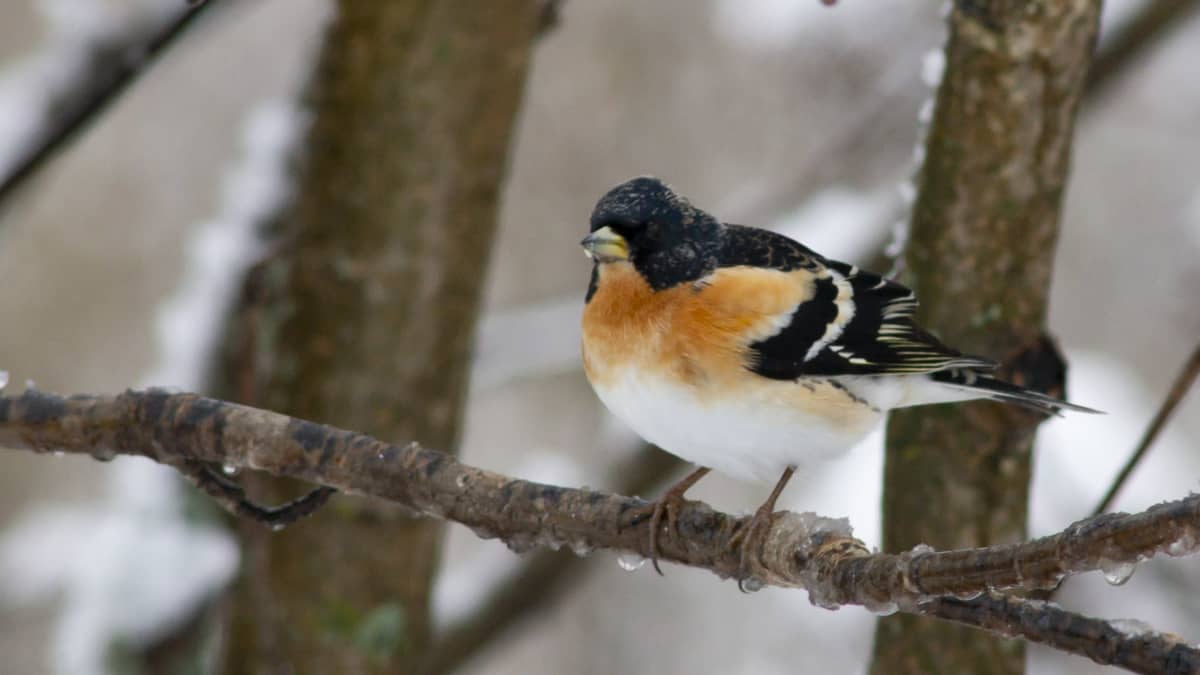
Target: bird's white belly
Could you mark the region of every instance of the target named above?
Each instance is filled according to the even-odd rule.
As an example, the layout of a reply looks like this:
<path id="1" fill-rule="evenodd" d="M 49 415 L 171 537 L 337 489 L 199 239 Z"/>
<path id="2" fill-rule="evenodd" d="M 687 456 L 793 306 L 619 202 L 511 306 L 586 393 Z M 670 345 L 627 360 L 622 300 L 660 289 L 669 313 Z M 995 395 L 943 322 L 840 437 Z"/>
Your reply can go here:
<path id="1" fill-rule="evenodd" d="M 594 387 L 605 405 L 644 439 L 688 461 L 742 479 L 776 481 L 787 466 L 800 466 L 838 455 L 852 447 L 869 433 L 883 415 L 863 405 L 855 405 L 845 392 L 825 383 L 829 391 L 818 391 L 817 386 L 801 384 L 789 381 L 762 381 L 759 385 L 717 395 L 684 385 L 669 383 L 663 378 L 631 370 Z M 815 406 L 797 404 L 813 392 L 817 397 Z"/>

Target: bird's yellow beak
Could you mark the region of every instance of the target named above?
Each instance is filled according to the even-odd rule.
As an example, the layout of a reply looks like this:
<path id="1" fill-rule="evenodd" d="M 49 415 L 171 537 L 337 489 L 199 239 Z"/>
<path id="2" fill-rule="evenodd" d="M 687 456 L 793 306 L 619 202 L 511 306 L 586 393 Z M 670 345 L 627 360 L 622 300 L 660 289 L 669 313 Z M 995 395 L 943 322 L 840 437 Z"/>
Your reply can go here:
<path id="1" fill-rule="evenodd" d="M 588 257 L 600 262 L 610 262 L 628 259 L 628 245 L 625 239 L 606 225 L 591 233 L 580 242 Z"/>

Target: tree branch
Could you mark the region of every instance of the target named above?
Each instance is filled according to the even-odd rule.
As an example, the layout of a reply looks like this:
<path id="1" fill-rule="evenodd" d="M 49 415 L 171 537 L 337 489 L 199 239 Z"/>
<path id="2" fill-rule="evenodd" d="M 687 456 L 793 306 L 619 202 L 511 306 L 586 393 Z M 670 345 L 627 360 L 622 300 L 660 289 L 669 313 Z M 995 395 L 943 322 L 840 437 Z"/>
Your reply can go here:
<path id="1" fill-rule="evenodd" d="M 393 445 L 363 435 L 275 413 L 194 395 L 148 390 L 109 396 L 56 396 L 30 390 L 16 397 L 0 397 L 0 446 L 42 452 L 72 452 L 107 460 L 119 454 L 141 456 L 175 467 L 198 461 L 258 470 L 392 501 L 426 515 L 461 522 L 484 538 L 502 538 L 513 551 L 567 547 L 578 553 L 605 548 L 648 555 L 648 503 L 643 500 L 583 489 L 563 488 L 516 479 L 462 464 L 450 456 L 415 444 Z M 1108 514 L 1076 522 L 1061 533 L 1022 544 L 936 552 L 922 545 L 901 554 L 872 554 L 843 520 L 786 512 L 775 515 L 764 544 L 752 561 L 757 585 L 805 588 L 814 604 L 828 608 L 857 604 L 882 613 L 898 609 L 1026 638 L 1141 672 L 1160 672 L 1172 664 L 1200 669 L 1200 651 L 1156 632 L 1122 633 L 1119 625 L 1075 615 L 1050 605 L 993 595 L 994 589 L 1051 587 L 1064 576 L 1120 564 L 1134 564 L 1154 556 L 1192 554 L 1200 541 L 1200 494 L 1134 514 Z M 750 519 L 716 512 L 703 503 L 689 502 L 679 515 L 679 537 L 661 540 L 659 558 L 708 570 L 726 579 L 737 574 L 741 556 L 728 542 Z"/>
<path id="2" fill-rule="evenodd" d="M 1117 666 L 1139 673 L 1190 673 L 1196 670 L 1196 650 L 1177 636 L 1150 632 L 1141 622 L 1129 620 L 1101 621 L 1067 611 L 1055 604 L 996 593 L 987 593 L 975 599 L 940 598 L 923 606 L 926 614 L 944 620 L 969 625 L 1015 638 L 1023 638 L 1071 653 L 1087 657 L 1098 664 Z"/>

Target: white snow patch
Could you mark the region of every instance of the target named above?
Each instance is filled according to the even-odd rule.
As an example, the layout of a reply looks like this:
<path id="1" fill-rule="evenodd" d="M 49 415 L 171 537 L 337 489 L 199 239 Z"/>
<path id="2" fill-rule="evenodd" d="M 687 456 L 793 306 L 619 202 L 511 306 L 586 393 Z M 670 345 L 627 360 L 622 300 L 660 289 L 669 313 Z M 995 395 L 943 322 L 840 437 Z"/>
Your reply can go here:
<path id="1" fill-rule="evenodd" d="M 233 577 L 239 557 L 236 545 L 229 534 L 217 527 L 183 523 L 178 512 L 179 483 L 171 469 L 143 461 L 127 461 L 114 471 L 109 500 L 92 509 L 48 508 L 33 511 L 19 519 L 0 539 L 0 605 L 38 602 L 60 594 L 63 606 L 55 631 L 53 661 L 54 672 L 85 675 L 106 673 L 107 650 L 115 639 L 140 646 L 170 632 Z"/>
<path id="2" fill-rule="evenodd" d="M 201 386 L 222 326 L 246 270 L 261 254 L 263 245 L 255 229 L 284 204 L 290 193 L 286 167 L 287 154 L 297 141 L 305 125 L 305 117 L 290 103 L 272 101 L 259 105 L 250 115 L 243 134 L 243 158 L 227 174 L 221 187 L 221 210 L 217 217 L 196 227 L 186 248 L 187 262 L 177 291 L 160 307 L 155 324 L 161 354 L 157 366 L 143 378 L 144 384 L 195 389 Z"/>
<path id="3" fill-rule="evenodd" d="M 924 55 L 921 66 L 921 79 L 929 88 L 936 88 L 940 85 L 945 71 L 946 63 L 944 48 L 938 47 L 931 50 Z"/>
<path id="4" fill-rule="evenodd" d="M 101 46 L 127 40 L 169 20 L 180 13 L 183 4 L 181 0 L 38 0 L 34 6 L 46 19 L 48 35 L 34 52 L 0 73 L 0 177 L 7 176 L 28 146 L 42 131 L 48 107 L 78 84 L 95 50 Z"/>

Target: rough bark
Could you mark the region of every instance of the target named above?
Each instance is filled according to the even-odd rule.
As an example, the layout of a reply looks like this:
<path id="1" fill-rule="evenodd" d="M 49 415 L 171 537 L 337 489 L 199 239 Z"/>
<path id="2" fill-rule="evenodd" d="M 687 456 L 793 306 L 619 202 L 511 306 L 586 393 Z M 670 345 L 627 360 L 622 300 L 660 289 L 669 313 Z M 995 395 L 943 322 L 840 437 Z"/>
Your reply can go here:
<path id="1" fill-rule="evenodd" d="M 982 2 L 959 0 L 950 13 L 945 75 L 939 89 L 906 254 L 907 280 L 922 301 L 918 319 L 956 347 L 1003 361 L 1003 374 L 1027 385 L 1053 390 L 1061 384 L 1063 367 L 1043 327 L 1062 197 L 1067 178 L 1072 130 L 1096 37 L 1100 0 L 1017 0 Z M 893 415 L 888 426 L 883 505 L 885 551 L 904 550 L 920 543 L 955 548 L 1015 542 L 1024 539 L 1032 441 L 1039 418 L 995 404 L 978 403 L 902 411 Z M 881 619 L 876 632 L 873 674 L 944 672 L 1008 673 L 1024 671 L 1023 644 L 1013 641 L 1000 641 L 951 625 L 906 616 Z"/>
<path id="2" fill-rule="evenodd" d="M 223 388 L 238 400 L 390 438 L 418 438 L 452 451 L 457 446 L 474 324 L 497 212 L 497 200 L 540 7 L 534 0 L 487 3 L 342 1 L 324 44 L 308 95 L 313 119 L 298 172 L 296 203 L 279 222 L 276 249 L 248 278 L 243 304 L 234 322 Z M 391 505 L 341 496 L 315 517 L 278 534 L 243 525 L 244 570 L 234 595 L 226 671 L 244 673 L 406 673 L 429 638 L 429 598 L 441 537 L 441 523 L 413 518 Z M 273 501 L 294 493 L 295 486 L 260 474 L 246 480 L 251 493 Z"/>
<path id="3" fill-rule="evenodd" d="M 111 396 L 54 396 L 31 391 L 13 399 L 0 396 L 0 446 L 42 452 L 75 452 L 106 460 L 118 454 L 143 456 L 190 473 L 191 467 L 203 462 L 260 470 L 392 501 L 427 515 L 463 523 L 482 537 L 501 537 L 514 551 L 567 547 L 580 554 L 599 548 L 648 555 L 651 504 L 640 499 L 519 480 L 462 464 L 451 456 L 413 443 L 403 446 L 276 413 L 193 395 L 154 390 Z M 751 560 L 758 583 L 807 589 L 811 602 L 830 609 L 853 603 L 877 610 L 920 614 L 1039 642 L 1104 663 L 1150 673 L 1200 670 L 1200 650 L 1137 621 L 1109 622 L 1082 616 L 1050 604 L 999 594 L 995 588 L 1051 586 L 1064 575 L 1098 569 L 1131 571 L 1134 564 L 1157 555 L 1194 555 L 1200 541 L 1200 495 L 1193 495 L 1134 514 L 1110 514 L 1081 520 L 1060 533 L 1023 544 L 940 552 L 922 546 L 900 554 L 870 553 L 845 522 L 809 514 L 775 513 L 766 532 L 764 544 Z M 729 576 L 739 573 L 742 555 L 731 543 L 751 519 L 724 514 L 690 501 L 680 510 L 678 536 L 661 541 L 659 557 Z"/>

